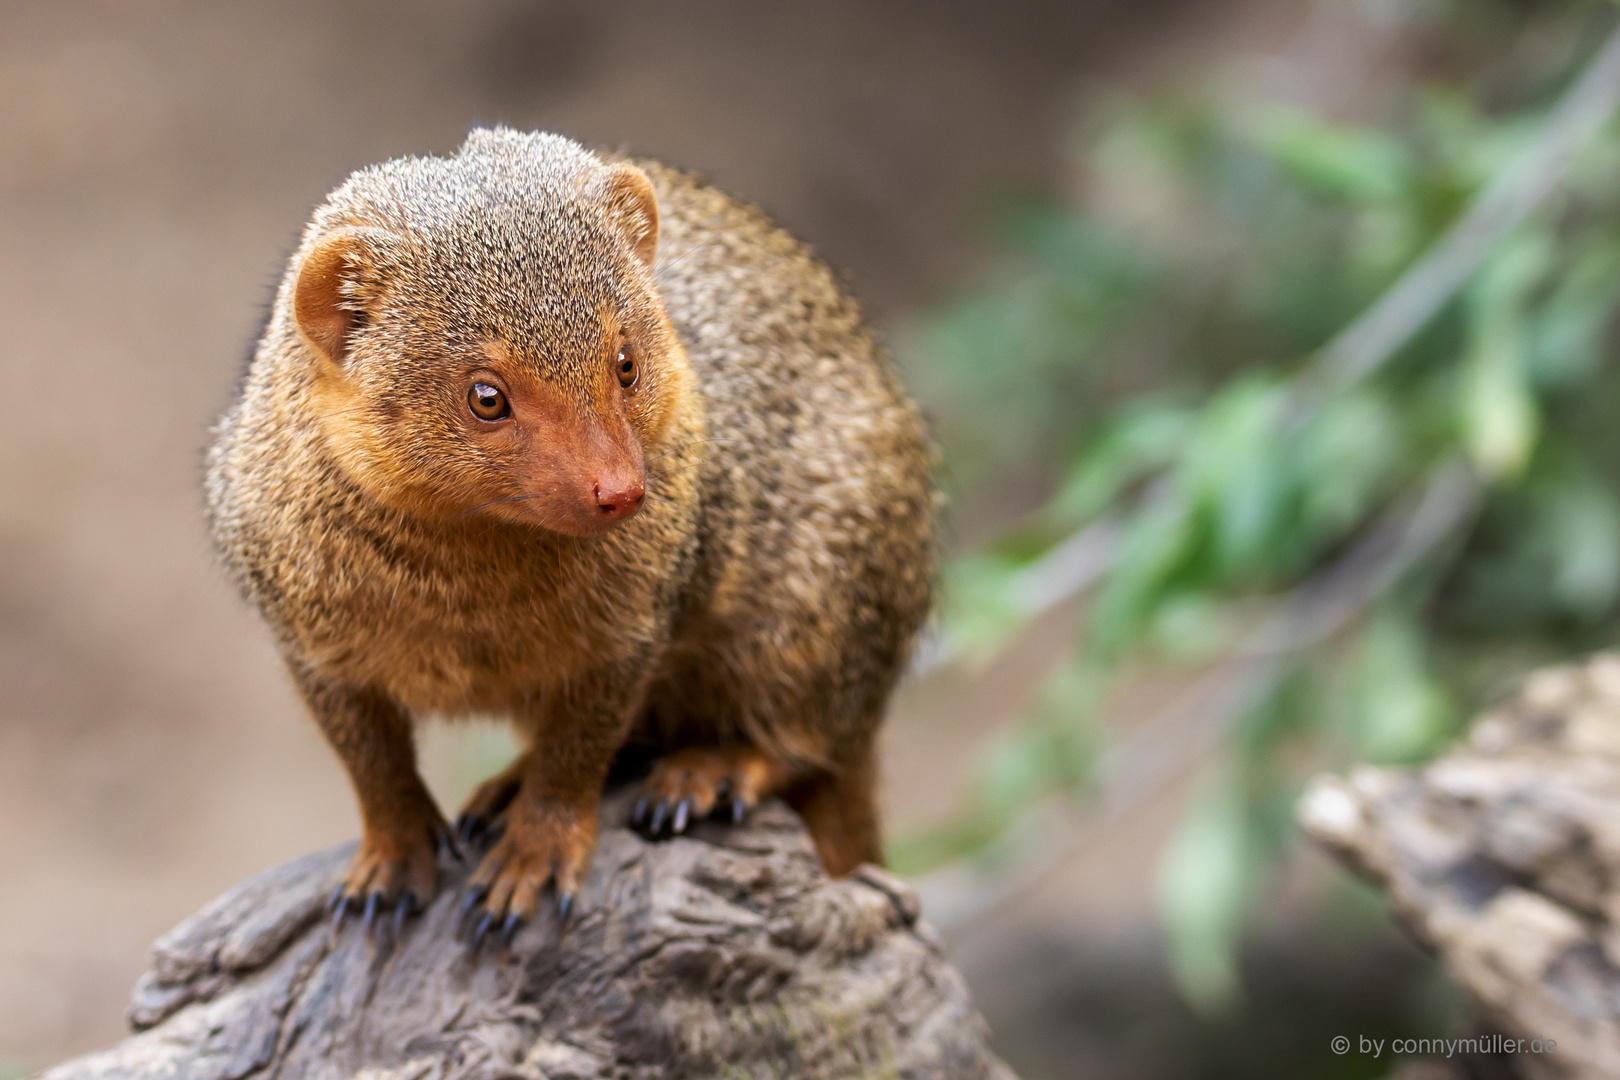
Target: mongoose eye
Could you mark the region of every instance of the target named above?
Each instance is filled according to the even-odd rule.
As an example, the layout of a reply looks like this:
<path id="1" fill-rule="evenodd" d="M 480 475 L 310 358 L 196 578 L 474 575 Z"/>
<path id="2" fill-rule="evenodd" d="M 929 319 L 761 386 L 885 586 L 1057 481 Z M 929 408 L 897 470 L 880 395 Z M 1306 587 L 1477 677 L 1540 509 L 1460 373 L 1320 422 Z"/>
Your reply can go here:
<path id="1" fill-rule="evenodd" d="M 511 411 L 505 395 L 497 388 L 486 383 L 478 382 L 473 385 L 468 393 L 468 403 L 473 414 L 479 419 L 490 422 L 498 421 L 510 416 Z"/>
<path id="2" fill-rule="evenodd" d="M 617 359 L 617 376 L 621 387 L 628 389 L 636 383 L 638 376 L 638 366 L 628 346 L 619 351 Z"/>

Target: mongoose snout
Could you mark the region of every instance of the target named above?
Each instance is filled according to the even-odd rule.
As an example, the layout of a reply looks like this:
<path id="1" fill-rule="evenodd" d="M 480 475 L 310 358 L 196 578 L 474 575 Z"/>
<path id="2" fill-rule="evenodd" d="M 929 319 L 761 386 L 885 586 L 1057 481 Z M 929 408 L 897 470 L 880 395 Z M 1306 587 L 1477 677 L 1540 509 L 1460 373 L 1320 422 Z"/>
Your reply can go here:
<path id="1" fill-rule="evenodd" d="M 437 849 L 451 829 L 416 771 L 412 725 L 418 716 L 510 715 L 525 750 L 467 801 L 455 830 L 477 862 L 463 910 L 477 931 L 517 932 L 549 893 L 566 916 L 596 840 L 598 801 L 613 765 L 657 758 L 630 823 L 650 838 L 680 832 L 705 815 L 740 821 L 759 800 L 779 794 L 804 817 L 825 870 L 841 875 L 881 856 L 875 801 L 875 732 L 931 599 L 935 509 L 930 453 L 918 415 L 833 273 L 758 211 L 658 163 L 603 159 L 564 137 L 476 130 L 454 156 L 400 159 L 355 173 L 319 207 L 288 267 L 238 401 L 221 422 L 209 459 L 208 495 L 214 535 L 239 586 L 266 614 L 302 698 L 347 769 L 360 803 L 363 837 L 335 906 L 404 918 L 424 907 L 437 889 Z"/>
<path id="2" fill-rule="evenodd" d="M 593 490 L 595 506 L 603 520 L 615 521 L 634 515 L 645 501 L 644 479 L 638 474 L 634 476 L 618 476 L 595 485 Z"/>

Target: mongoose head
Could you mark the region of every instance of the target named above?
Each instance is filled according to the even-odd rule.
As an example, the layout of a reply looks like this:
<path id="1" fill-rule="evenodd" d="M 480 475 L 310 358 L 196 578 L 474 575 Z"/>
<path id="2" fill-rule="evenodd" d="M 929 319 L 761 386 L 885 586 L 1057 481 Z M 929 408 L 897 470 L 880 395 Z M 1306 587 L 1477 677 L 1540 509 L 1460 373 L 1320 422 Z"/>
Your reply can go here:
<path id="1" fill-rule="evenodd" d="M 326 201 L 307 231 L 278 303 L 291 314 L 312 377 L 305 382 L 319 426 L 338 463 L 368 494 L 396 508 L 437 518 L 481 512 L 575 536 L 593 534 L 637 514 L 646 496 L 646 463 L 676 436 L 674 421 L 691 399 L 692 376 L 650 272 L 660 230 L 656 198 L 646 175 L 628 163 L 607 163 L 562 136 L 476 130 L 454 157 L 399 159 L 356 173 Z"/>

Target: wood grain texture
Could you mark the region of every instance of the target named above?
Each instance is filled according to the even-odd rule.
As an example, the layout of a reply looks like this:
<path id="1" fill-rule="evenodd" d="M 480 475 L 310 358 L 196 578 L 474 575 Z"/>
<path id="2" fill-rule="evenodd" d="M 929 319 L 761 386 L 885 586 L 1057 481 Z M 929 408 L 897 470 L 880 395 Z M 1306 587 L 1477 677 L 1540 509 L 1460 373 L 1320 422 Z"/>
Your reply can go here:
<path id="1" fill-rule="evenodd" d="M 1316 842 L 1387 891 L 1397 915 L 1416 937 L 1434 948 L 1450 973 L 1514 1037 L 1557 1041 L 1554 1053 L 1520 1053 L 1515 1066 L 1527 1077 L 1611 1078 L 1620 1075 L 1620 656 L 1605 655 L 1584 665 L 1543 670 L 1529 678 L 1514 698 L 1479 719 L 1467 741 L 1421 770 L 1360 767 L 1347 776 L 1314 780 L 1300 804 L 1300 821 Z"/>
<path id="2" fill-rule="evenodd" d="M 396 942 L 388 925 L 370 942 L 353 919 L 333 940 L 324 906 L 348 866 L 352 844 L 320 852 L 270 870 L 236 887 L 158 941 L 130 1006 L 135 1035 L 114 1046 L 45 1072 L 46 1080 L 109 1078 L 365 1077 L 369 1080 L 495 1077 L 534 1080 L 713 1077 L 883 1077 L 1015 1080 L 986 1047 L 987 1030 L 932 932 L 917 920 L 917 899 L 908 885 L 872 866 L 838 881 L 823 875 L 800 820 L 778 802 L 767 802 L 741 827 L 702 824 L 689 836 L 652 844 L 621 827 L 604 828 L 575 914 L 564 932 L 549 911 L 521 930 L 505 950 L 487 940 L 476 953 L 456 933 L 460 890 L 472 859 L 441 858 L 441 892 L 425 913 L 407 923 Z M 605 800 L 603 821 L 624 821 L 623 793 Z"/>

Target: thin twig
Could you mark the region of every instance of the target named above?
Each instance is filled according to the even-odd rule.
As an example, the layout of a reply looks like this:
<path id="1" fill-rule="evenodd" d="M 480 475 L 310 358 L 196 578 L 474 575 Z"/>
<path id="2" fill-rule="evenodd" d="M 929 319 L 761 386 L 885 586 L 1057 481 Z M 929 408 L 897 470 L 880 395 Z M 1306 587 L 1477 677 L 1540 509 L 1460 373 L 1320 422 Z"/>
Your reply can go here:
<path id="1" fill-rule="evenodd" d="M 1105 519 L 1078 530 L 1014 576 L 1008 587 L 1016 613 L 1028 621 L 1036 618 L 1083 591 L 1110 569 L 1118 553 L 1119 528 L 1115 522 Z M 936 626 L 931 628 L 914 655 L 910 672 L 912 678 L 923 678 L 959 658 L 960 649 Z"/>
<path id="2" fill-rule="evenodd" d="M 1620 32 L 1617 28 L 1548 115 L 1538 138 L 1475 199 L 1468 209 L 1393 286 L 1321 350 L 1313 367 L 1319 391 L 1329 394 L 1352 385 L 1377 371 L 1455 295 L 1501 238 L 1519 224 L 1560 186 L 1580 155 L 1610 121 L 1620 103 Z"/>
<path id="3" fill-rule="evenodd" d="M 1208 753 L 1238 722 L 1275 691 L 1300 653 L 1336 635 L 1469 518 L 1482 500 L 1483 486 L 1467 462 L 1453 458 L 1436 470 L 1420 496 L 1389 516 L 1327 570 L 1295 591 L 1281 608 L 1254 628 L 1227 658 L 1197 680 L 1171 704 L 1105 754 L 1097 771 L 1095 801 L 1083 824 L 1054 804 L 1053 812 L 1032 817 L 1007 844 L 1012 853 L 991 868 L 967 859 L 931 873 L 917 882 L 931 925 L 959 937 L 982 917 L 1035 886 L 1184 769 Z"/>

